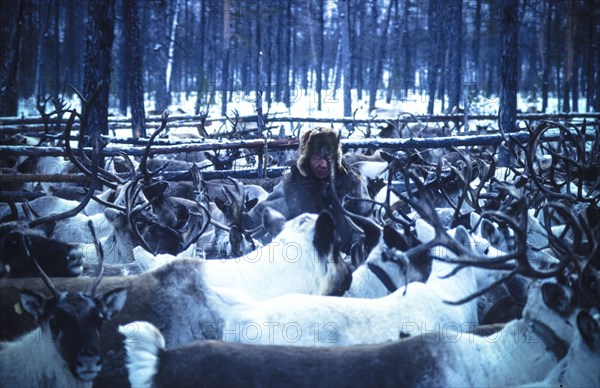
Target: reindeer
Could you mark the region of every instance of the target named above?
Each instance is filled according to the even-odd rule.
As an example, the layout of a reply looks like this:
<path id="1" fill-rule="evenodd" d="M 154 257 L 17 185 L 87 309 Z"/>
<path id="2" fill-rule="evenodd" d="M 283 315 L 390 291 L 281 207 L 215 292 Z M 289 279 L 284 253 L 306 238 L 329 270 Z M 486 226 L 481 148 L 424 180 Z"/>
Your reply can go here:
<path id="1" fill-rule="evenodd" d="M 165 387 L 175 385 L 179 387 L 206 386 L 268 386 L 272 385 L 313 386 L 323 385 L 342 386 L 358 385 L 366 387 L 393 386 L 476 386 L 525 384 L 541 378 L 563 357 L 573 333 L 571 326 L 563 317 L 573 317 L 573 309 L 560 309 L 561 304 L 570 302 L 561 299 L 567 295 L 555 291 L 563 288 L 555 283 L 546 283 L 545 287 L 534 289 L 525 318 L 510 322 L 500 331 L 484 337 L 451 329 L 437 329 L 386 344 L 343 347 L 299 347 L 290 345 L 299 335 L 291 334 L 287 346 L 265 346 L 216 342 L 197 342 L 166 348 L 166 342 L 158 329 L 147 322 L 132 322 L 119 328 L 125 342 L 130 385 L 137 386 Z"/>
<path id="2" fill-rule="evenodd" d="M 238 258 L 202 260 L 203 277 L 209 286 L 233 287 L 259 300 L 292 292 L 322 295 L 341 295 L 348 289 L 351 279 L 347 264 L 341 258 L 339 248 L 334 238 L 334 225 L 332 216 L 326 211 L 318 215 L 306 213 L 286 222 L 282 230 L 272 242 Z M 174 256 L 162 255 L 160 259 L 162 263 L 176 260 Z M 270 287 L 263 287 L 267 282 Z"/>
<path id="3" fill-rule="evenodd" d="M 465 268 L 448 278 L 443 278 L 454 270 L 455 265 L 434 260 L 427 283 L 413 282 L 384 297 L 375 299 L 343 298 L 293 294 L 262 301 L 256 301 L 236 291 L 214 286 L 215 294 L 208 294 L 209 301 L 216 311 L 220 312 L 226 325 L 224 332 L 234 327 L 245 327 L 250 324 L 262 325 L 267 322 L 278 322 L 281 327 L 274 327 L 269 336 L 263 336 L 258 339 L 241 336 L 232 339 L 225 334 L 224 340 L 261 343 L 286 344 L 285 327 L 293 324 L 303 333 L 311 333 L 310 325 L 317 325 L 323 329 L 313 336 L 304 335 L 295 342 L 295 346 L 305 346 L 331 343 L 336 346 L 379 343 L 399 339 L 403 332 L 413 330 L 416 322 L 418 332 L 436 324 L 441 325 L 453 323 L 466 324 L 477 324 L 476 302 L 469 301 L 463 306 L 448 305 L 444 301 L 466 298 L 478 290 L 486 288 L 497 279 L 500 271 Z M 475 242 L 462 226 L 448 233 L 454 236 L 462 248 L 461 255 L 469 255 L 464 261 L 480 256 L 486 250 L 491 258 L 502 256 L 484 241 Z M 426 248 L 419 246 L 405 254 L 417 261 L 415 253 L 427 252 Z M 449 254 L 436 247 L 431 254 L 444 260 Z M 418 222 L 418 230 L 428 228 L 423 222 Z M 429 238 L 420 237 L 429 243 L 438 245 Z M 283 306 L 295 306 L 291 311 Z M 475 253 L 467 250 L 471 248 L 477 249 Z M 426 230 L 422 234 L 434 234 Z"/>
<path id="4" fill-rule="evenodd" d="M 414 281 L 425 281 L 430 276 L 431 268 L 431 260 L 425 254 L 414 257 L 412 262 L 402 253 L 411 249 L 406 238 L 394 228 L 386 225 L 379 242 L 371 252 L 363 264 L 359 266 L 352 274 L 352 282 L 350 288 L 343 296 L 357 298 L 377 298 L 385 296 Z"/>
<path id="5" fill-rule="evenodd" d="M 73 277 L 81 274 L 82 270 L 84 251 L 78 244 L 67 243 L 51 239 L 45 236 L 41 230 L 29 228 L 15 222 L 11 222 L 0 225 L 0 277 L 21 277 L 36 276 L 38 272 L 34 263 L 36 259 L 42 268 L 51 276 Z M 29 240 L 29 249 L 22 241 Z"/>
<path id="6" fill-rule="evenodd" d="M 99 346 L 100 338 L 99 334 L 104 321 L 109 321 L 123 308 L 128 292 L 123 288 L 116 288 L 97 297 L 95 291 L 102 278 L 101 271 L 87 292 L 59 292 L 51 281 L 32 256 L 29 258 L 34 261 L 44 282 L 52 294 L 50 298 L 29 290 L 21 290 L 19 309 L 32 318 L 38 327 L 34 330 L 13 341 L 0 343 L 0 363 L 2 367 L 0 382 L 1 386 L 53 386 L 90 387 L 101 369 L 102 360 Z M 28 251 L 29 242 L 23 237 L 23 243 Z"/>
<path id="7" fill-rule="evenodd" d="M 576 320 L 578 330 L 566 356 L 557 364 L 552 368 L 546 377 L 541 381 L 525 385 L 530 388 L 537 387 L 556 387 L 560 386 L 569 387 L 596 387 L 600 385 L 600 376 L 598 373 L 598 367 L 600 364 L 600 327 L 597 320 L 592 317 L 587 311 L 582 311 L 578 313 Z"/>
<path id="8" fill-rule="evenodd" d="M 118 325 L 137 320 L 149 321 L 161 328 L 164 336 L 171 344 L 181 344 L 193 341 L 220 338 L 221 334 L 218 322 L 214 314 L 207 305 L 205 299 L 206 284 L 203 278 L 202 264 L 198 260 L 182 259 L 173 262 L 149 272 L 131 276 L 105 276 L 96 291 L 100 294 L 123 288 L 127 290 L 127 301 L 117 317 L 105 325 L 100 341 L 100 345 L 103 367 L 94 383 L 100 386 L 110 385 L 125 386 L 127 382 L 124 348 L 116 329 Z M 0 334 L 3 339 L 14 340 L 35 327 L 35 322 L 26 314 L 13 306 L 20 301 L 20 289 L 27 288 L 36 293 L 42 293 L 46 286 L 40 279 L 29 278 L 25 279 L 0 279 Z M 94 280 L 91 276 L 76 278 L 54 278 L 53 282 L 58 289 L 66 289 L 75 294 L 89 290 Z"/>

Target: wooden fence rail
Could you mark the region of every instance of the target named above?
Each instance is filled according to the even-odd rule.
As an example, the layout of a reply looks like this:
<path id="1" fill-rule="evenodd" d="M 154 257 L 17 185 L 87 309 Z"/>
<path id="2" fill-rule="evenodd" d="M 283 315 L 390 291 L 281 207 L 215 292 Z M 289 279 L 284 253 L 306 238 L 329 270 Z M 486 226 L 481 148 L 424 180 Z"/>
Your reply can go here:
<path id="1" fill-rule="evenodd" d="M 412 115 L 400 113 L 394 118 L 332 118 L 276 116 L 272 115 L 264 118 L 267 123 L 313 123 L 334 124 L 375 125 L 391 123 L 398 124 L 405 124 L 419 122 L 425 123 L 460 122 L 467 120 L 497 120 L 497 115 L 466 115 L 462 114 L 450 115 Z M 36 118 L 0 117 L 0 134 L 27 131 L 36 132 L 45 130 L 42 119 Z M 517 114 L 517 120 L 531 121 L 536 120 L 581 120 L 585 119 L 600 120 L 600 113 L 559 113 L 555 114 Z M 202 124 L 201 116 L 179 115 L 169 116 L 169 128 L 188 127 L 194 127 Z M 124 129 L 131 129 L 131 119 L 123 117 L 109 119 L 109 130 Z M 151 116 L 146 119 L 147 126 L 154 126 L 160 124 L 161 116 Z M 239 116 L 239 123 L 255 123 L 257 119 L 256 115 L 251 116 Z M 231 118 L 226 117 L 206 118 L 206 123 L 215 122 L 227 123 Z M 56 125 L 60 122 L 53 118 L 48 121 L 49 125 Z M 78 129 L 78 120 L 75 119 L 74 129 Z M 62 125 L 66 124 L 66 119 L 62 118 Z"/>

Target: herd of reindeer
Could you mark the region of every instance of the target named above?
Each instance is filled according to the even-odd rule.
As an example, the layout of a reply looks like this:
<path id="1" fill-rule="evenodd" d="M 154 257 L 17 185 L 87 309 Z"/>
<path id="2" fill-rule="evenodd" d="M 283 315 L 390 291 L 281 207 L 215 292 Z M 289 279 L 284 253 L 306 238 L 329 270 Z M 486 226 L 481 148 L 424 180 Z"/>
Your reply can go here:
<path id="1" fill-rule="evenodd" d="M 90 153 L 71 138 L 75 113 L 67 122 L 63 134 L 45 139 L 63 147 L 67 156 L 5 156 L 1 158 L 3 175 L 18 173 L 39 174 L 56 167 L 85 176 L 84 183 L 3 183 L 2 191 L 42 191 L 36 199 L 0 202 L 0 344 L 0 387 L 61 387 L 336 386 L 463 386 L 600 387 L 600 127 L 597 121 L 580 123 L 544 121 L 528 127 L 529 139 L 522 142 L 506 133 L 500 146 L 459 146 L 440 149 L 394 149 L 346 152 L 343 157 L 368 183 L 372 213 L 369 218 L 348 212 L 345 205 L 356 198 L 337 198 L 337 206 L 360 235 L 349 252 L 340 252 L 332 214 L 303 214 L 287 221 L 276 209 L 265 209 L 260 228 L 244 229 L 244 216 L 270 193 L 251 179 L 204 180 L 206 168 L 227 169 L 240 152 L 205 153 L 198 162 L 185 164 L 188 180 L 170 181 L 163 175 L 171 169 L 182 170 L 182 162 L 168 155 L 149 157 L 154 142 L 167 123 L 167 116 L 146 143 L 144 155 L 133 159 L 124 152 L 107 157 L 108 141 L 96 135 L 89 135 Z M 40 140 L 24 134 L 3 135 L 2 146 L 40 145 Z"/>

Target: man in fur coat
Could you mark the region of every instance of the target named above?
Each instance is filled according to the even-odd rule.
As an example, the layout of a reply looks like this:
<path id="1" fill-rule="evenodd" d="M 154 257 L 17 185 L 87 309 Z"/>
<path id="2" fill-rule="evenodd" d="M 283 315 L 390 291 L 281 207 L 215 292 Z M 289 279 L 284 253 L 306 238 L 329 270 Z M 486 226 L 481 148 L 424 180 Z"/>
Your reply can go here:
<path id="1" fill-rule="evenodd" d="M 358 237 L 336 203 L 331 191 L 330 178 L 330 163 L 334 164 L 335 182 L 335 189 L 338 197 L 342 202 L 346 196 L 366 199 L 370 198 L 367 189 L 365 180 L 353 169 L 342 161 L 342 152 L 337 132 L 330 128 L 319 127 L 304 132 L 301 138 L 298 152 L 299 156 L 295 163 L 291 167 L 291 171 L 285 175 L 280 183 L 274 187 L 273 191 L 265 200 L 258 204 L 247 214 L 246 227 L 251 228 L 255 227 L 261 223 L 263 211 L 267 206 L 280 212 L 288 220 L 306 212 L 317 214 L 324 210 L 328 210 L 334 217 L 336 224 L 336 231 L 341 243 L 341 250 L 348 254 L 352 244 Z M 370 204 L 358 201 L 351 201 L 344 207 L 350 212 L 365 216 L 370 214 Z"/>

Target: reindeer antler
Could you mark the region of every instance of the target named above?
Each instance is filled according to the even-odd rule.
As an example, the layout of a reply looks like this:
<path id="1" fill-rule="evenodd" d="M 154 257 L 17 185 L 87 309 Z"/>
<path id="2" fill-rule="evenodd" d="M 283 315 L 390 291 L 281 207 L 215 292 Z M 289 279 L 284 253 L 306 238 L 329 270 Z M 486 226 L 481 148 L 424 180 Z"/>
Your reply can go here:
<path id="1" fill-rule="evenodd" d="M 104 259 L 104 252 L 102 247 L 97 238 L 94 226 L 91 220 L 88 223 L 88 227 L 90 230 L 97 255 L 99 259 L 99 272 L 95 280 L 91 285 L 89 290 L 88 290 L 87 294 L 93 297 L 95 293 L 96 289 L 100 282 L 103 276 L 104 270 L 104 265 L 103 267 Z"/>
<path id="2" fill-rule="evenodd" d="M 39 272 L 42 279 L 55 298 L 59 298 L 60 292 L 56 288 L 48 276 L 41 267 L 36 259 L 31 255 L 30 250 L 30 242 L 28 237 L 22 236 L 22 241 L 25 251 L 25 255 L 30 258 L 31 258 Z"/>

